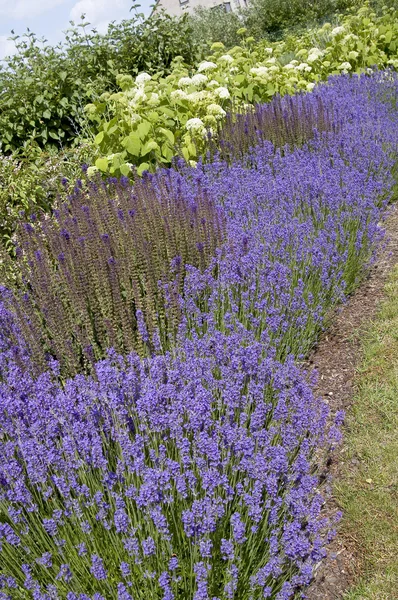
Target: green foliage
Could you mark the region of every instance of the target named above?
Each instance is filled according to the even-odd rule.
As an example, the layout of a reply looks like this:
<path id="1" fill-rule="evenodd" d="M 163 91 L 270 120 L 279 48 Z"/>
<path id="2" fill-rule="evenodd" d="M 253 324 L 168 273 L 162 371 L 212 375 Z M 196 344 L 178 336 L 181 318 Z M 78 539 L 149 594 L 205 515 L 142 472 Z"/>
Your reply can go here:
<path id="1" fill-rule="evenodd" d="M 81 175 L 81 166 L 86 163 L 91 164 L 95 159 L 95 148 L 88 144 L 83 144 L 61 152 L 53 150 L 45 151 L 36 146 L 27 147 L 24 153 L 15 153 L 10 156 L 0 156 L 0 242 L 11 252 L 13 248 L 12 238 L 14 234 L 15 224 L 22 210 L 27 216 L 39 210 L 49 211 L 57 196 L 63 189 L 62 182 L 64 178 L 73 181 Z"/>
<path id="2" fill-rule="evenodd" d="M 95 143 L 102 155 L 90 173 L 96 170 L 113 175 L 127 175 L 133 166 L 137 168 L 139 174 L 160 164 L 169 164 L 176 153 L 180 153 L 186 160 L 194 163 L 206 147 L 206 134 L 215 134 L 227 111 L 233 109 L 242 111 L 252 104 L 268 102 L 275 94 L 293 94 L 300 91 L 311 91 L 318 82 L 340 73 L 360 73 L 371 67 L 398 66 L 398 11 L 386 10 L 379 17 L 366 5 L 354 14 L 342 18 L 337 28 L 327 23 L 300 36 L 289 35 L 284 41 L 271 43 L 263 41 L 256 43 L 243 27 L 238 32 L 242 43 L 227 51 L 220 41 L 211 46 L 212 53 L 193 70 L 186 66 L 179 57 L 172 64 L 171 73 L 166 77 L 141 73 L 136 79 L 122 74 L 117 80 L 122 91 L 115 94 L 104 93 L 97 101 L 86 106 L 87 115 L 96 127 Z"/>
<path id="3" fill-rule="evenodd" d="M 208 51 L 213 42 L 222 42 L 228 49 L 239 43 L 240 39 L 237 30 L 243 25 L 244 17 L 241 11 L 237 12 L 226 12 L 222 4 L 211 9 L 200 6 L 195 8 L 193 14 L 188 16 L 192 30 L 192 35 L 196 46 L 204 51 Z"/>
<path id="4" fill-rule="evenodd" d="M 191 30 L 186 17 L 179 19 L 170 17 L 163 12 L 157 12 L 145 21 L 139 13 L 132 19 L 110 25 L 106 34 L 102 36 L 94 30 L 86 31 L 88 23 L 83 23 L 67 31 L 64 43 L 52 48 L 30 32 L 21 37 L 14 36 L 17 52 L 6 60 L 0 71 L 0 150 L 7 153 L 17 150 L 27 141 L 33 140 L 42 147 L 59 147 L 73 143 L 82 126 L 83 106 L 101 92 L 115 90 L 117 72 L 136 74 L 142 71 L 167 73 L 173 59 L 177 55 L 182 55 L 185 61 L 192 63 L 195 57 L 191 36 Z"/>
<path id="5" fill-rule="evenodd" d="M 297 26 L 307 26 L 325 18 L 329 17 L 338 11 L 346 10 L 353 4 L 352 0 L 252 0 L 244 14 L 245 28 L 246 26 L 251 35 L 258 37 L 270 36 L 275 38 L 280 37 L 285 29 L 297 28 Z"/>

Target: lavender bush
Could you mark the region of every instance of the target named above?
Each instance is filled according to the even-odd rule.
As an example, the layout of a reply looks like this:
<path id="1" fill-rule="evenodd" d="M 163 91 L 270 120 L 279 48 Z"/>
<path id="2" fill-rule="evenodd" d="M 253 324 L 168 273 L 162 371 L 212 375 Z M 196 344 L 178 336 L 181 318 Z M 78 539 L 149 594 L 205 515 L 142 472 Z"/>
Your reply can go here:
<path id="1" fill-rule="evenodd" d="M 246 112 L 242 114 L 228 113 L 215 138 L 209 137 L 208 151 L 212 159 L 216 154 L 229 162 L 244 157 L 248 150 L 264 140 L 271 142 L 275 148 L 283 148 L 287 146 L 291 149 L 301 146 L 306 142 L 314 137 L 314 132 L 330 131 L 337 132 L 340 125 L 340 120 L 337 115 L 333 114 L 333 108 L 329 103 L 325 106 L 321 91 L 316 90 L 308 94 L 299 94 L 292 96 L 275 96 L 269 104 L 248 105 Z"/>
<path id="2" fill-rule="evenodd" d="M 176 345 L 164 354 L 143 358 L 134 353 L 124 357 L 113 351 L 95 365 L 95 375 L 77 375 L 59 386 L 59 363 L 36 377 L 27 366 L 30 359 L 23 343 L 14 344 L 20 334 L 6 291 L 2 290 L 0 349 L 0 599 L 69 600 L 258 600 L 265 598 L 288 600 L 300 596 L 312 577 L 313 565 L 323 558 L 333 525 L 323 518 L 314 454 L 338 440 L 338 430 L 328 425 L 327 407 L 312 394 L 312 383 L 295 362 L 314 341 L 329 308 L 351 290 L 381 234 L 377 225 L 393 192 L 398 139 L 397 97 L 398 76 L 387 73 L 359 79 L 339 78 L 322 88 L 324 106 L 332 105 L 341 118 L 341 129 L 317 135 L 301 148 L 283 155 L 264 142 L 231 166 L 221 161 L 181 171 L 161 171 L 149 179 L 155 188 L 162 182 L 173 198 L 177 188 L 185 199 L 199 193 L 211 198 L 226 216 L 226 241 L 215 253 L 208 268 L 187 267 L 183 290 L 178 299 L 181 321 Z"/>
<path id="3" fill-rule="evenodd" d="M 176 328 L 178 316 L 173 297 L 182 290 L 186 263 L 204 270 L 225 234 L 222 213 L 206 194 L 198 192 L 185 196 L 176 187 L 171 195 L 166 179 L 159 179 L 155 184 L 144 178 L 131 187 L 127 178 L 119 180 L 78 182 L 67 201 L 61 203 L 51 219 L 44 215 L 20 227 L 17 243 L 17 260 L 6 259 L 8 282 L 14 291 L 13 306 L 21 332 L 30 349 L 34 362 L 44 368 L 46 355 L 60 360 L 63 374 L 74 374 L 104 356 L 106 348 L 111 346 L 121 352 L 135 350 L 144 355 L 153 352 L 151 340 L 154 330 L 159 334 L 159 342 L 164 344 Z M 173 280 L 173 291 L 165 298 L 163 284 Z"/>

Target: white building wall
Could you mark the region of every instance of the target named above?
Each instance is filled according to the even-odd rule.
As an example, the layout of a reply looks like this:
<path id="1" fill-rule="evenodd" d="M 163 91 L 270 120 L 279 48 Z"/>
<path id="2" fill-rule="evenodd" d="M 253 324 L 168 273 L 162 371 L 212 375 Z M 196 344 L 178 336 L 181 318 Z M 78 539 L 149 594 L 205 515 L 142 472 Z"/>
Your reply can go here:
<path id="1" fill-rule="evenodd" d="M 157 3 L 156 8 L 164 8 L 167 12 L 169 14 L 173 16 L 181 16 L 185 11 L 192 12 L 196 6 L 202 6 L 206 8 L 210 8 L 224 4 L 227 11 L 236 10 L 240 7 L 246 7 L 246 0 L 159 0 Z"/>

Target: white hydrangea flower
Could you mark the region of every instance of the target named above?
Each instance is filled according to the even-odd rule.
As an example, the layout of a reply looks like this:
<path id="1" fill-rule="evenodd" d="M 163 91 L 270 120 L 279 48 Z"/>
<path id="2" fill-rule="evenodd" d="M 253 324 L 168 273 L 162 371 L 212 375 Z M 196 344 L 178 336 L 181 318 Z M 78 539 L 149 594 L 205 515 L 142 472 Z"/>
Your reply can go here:
<path id="1" fill-rule="evenodd" d="M 186 87 L 190 85 L 191 85 L 192 82 L 190 77 L 183 77 L 179 79 L 178 85 L 181 87 Z"/>
<path id="2" fill-rule="evenodd" d="M 230 63 L 234 62 L 234 58 L 229 54 L 225 54 L 220 57 L 219 60 L 225 62 Z"/>
<path id="3" fill-rule="evenodd" d="M 276 65 L 272 65 L 269 67 L 269 71 L 271 72 L 275 72 L 279 71 L 279 67 Z"/>
<path id="4" fill-rule="evenodd" d="M 134 97 L 133 102 L 136 103 L 141 102 L 139 101 L 144 101 L 148 98 L 147 97 L 143 89 L 138 89 L 135 94 Z"/>
<path id="5" fill-rule="evenodd" d="M 197 69 L 199 73 L 203 71 L 212 70 L 216 69 L 217 67 L 217 66 L 214 62 L 208 61 L 203 61 L 203 62 L 199 64 L 198 69 Z"/>
<path id="6" fill-rule="evenodd" d="M 153 91 L 148 101 L 148 104 L 152 106 L 156 106 L 158 105 L 160 101 L 159 94 Z"/>
<path id="7" fill-rule="evenodd" d="M 213 79 L 214 80 L 209 81 L 207 85 L 207 87 L 218 87 L 220 85 L 219 82 Z"/>
<path id="8" fill-rule="evenodd" d="M 180 89 L 175 89 L 177 90 L 172 91 L 170 95 L 170 96 L 173 101 L 181 99 L 186 99 L 188 98 L 188 94 L 184 91 Z"/>
<path id="9" fill-rule="evenodd" d="M 206 91 L 202 90 L 203 91 L 199 91 L 193 92 L 188 95 L 187 96 L 187 100 L 188 100 L 195 103 L 197 102 L 201 102 L 203 100 L 207 98 L 208 94 Z"/>
<path id="10" fill-rule="evenodd" d="M 202 85 L 206 83 L 207 83 L 208 79 L 206 75 L 198 73 L 199 74 L 195 74 L 191 79 L 191 83 L 194 85 Z"/>
<path id="11" fill-rule="evenodd" d="M 89 168 L 88 166 L 87 173 L 88 177 L 90 177 L 92 176 L 100 170 L 95 166 L 90 166 Z"/>
<path id="12" fill-rule="evenodd" d="M 289 63 L 285 65 L 284 68 L 284 69 L 289 70 L 291 70 L 295 68 L 295 65 L 291 64 L 293 63 Z"/>
<path id="13" fill-rule="evenodd" d="M 250 73 L 255 76 L 262 77 L 266 77 L 268 74 L 268 67 L 264 66 L 259 66 L 261 67 L 254 67 L 250 69 Z"/>
<path id="14" fill-rule="evenodd" d="M 311 92 L 314 88 L 315 87 L 315 83 L 313 82 L 309 82 L 311 83 L 308 83 L 306 87 L 307 91 Z"/>
<path id="15" fill-rule="evenodd" d="M 142 85 L 146 82 L 151 80 L 151 77 L 148 73 L 144 72 L 138 75 L 135 80 L 137 85 Z"/>
<path id="16" fill-rule="evenodd" d="M 240 69 L 236 66 L 234 66 L 230 68 L 230 73 L 237 73 L 239 70 Z"/>
<path id="17" fill-rule="evenodd" d="M 345 29 L 343 26 L 337 26 L 339 27 L 335 27 L 331 32 L 331 36 L 334 37 L 342 33 L 344 33 Z"/>
<path id="18" fill-rule="evenodd" d="M 276 58 L 274 57 L 272 57 L 266 60 L 267 65 L 268 64 L 275 64 L 276 62 Z"/>
<path id="19" fill-rule="evenodd" d="M 324 53 L 319 49 L 314 47 L 310 49 L 309 54 L 307 60 L 308 63 L 310 63 L 314 62 L 319 59 L 323 57 Z"/>
<path id="20" fill-rule="evenodd" d="M 300 64 L 295 68 L 299 71 L 302 72 L 302 71 L 309 72 L 312 70 L 312 66 L 311 68 L 307 63 L 304 62 Z"/>
<path id="21" fill-rule="evenodd" d="M 226 115 L 226 111 L 219 105 L 214 103 L 208 106 L 207 109 L 208 114 L 213 115 L 217 118 L 221 118 Z"/>
<path id="22" fill-rule="evenodd" d="M 200 131 L 204 129 L 204 125 L 203 121 L 199 118 L 192 118 L 187 121 L 185 126 L 188 131 L 192 130 L 193 131 Z"/>
<path id="23" fill-rule="evenodd" d="M 350 63 L 348 62 L 342 62 L 337 68 L 343 71 L 347 71 L 346 72 L 352 69 L 352 67 Z"/>
<path id="24" fill-rule="evenodd" d="M 273 48 L 267 47 L 268 48 L 264 48 L 264 51 L 269 54 L 272 54 L 273 50 Z"/>
<path id="25" fill-rule="evenodd" d="M 129 119 L 131 123 L 137 123 L 141 121 L 142 119 L 142 118 L 139 114 L 135 113 L 131 113 L 129 116 Z"/>
<path id="26" fill-rule="evenodd" d="M 219 98 L 222 99 L 228 99 L 230 98 L 230 94 L 228 89 L 225 87 L 220 87 L 214 90 L 214 95 Z"/>

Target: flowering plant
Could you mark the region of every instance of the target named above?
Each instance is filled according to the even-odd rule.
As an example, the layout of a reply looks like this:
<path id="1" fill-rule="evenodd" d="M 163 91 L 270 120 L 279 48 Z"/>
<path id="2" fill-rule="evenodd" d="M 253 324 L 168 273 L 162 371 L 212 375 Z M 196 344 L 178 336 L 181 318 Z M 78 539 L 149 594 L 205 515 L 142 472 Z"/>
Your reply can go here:
<path id="1" fill-rule="evenodd" d="M 343 18 L 340 25 L 334 28 L 328 23 L 299 37 L 292 36 L 283 41 L 271 44 L 263 41 L 256 44 L 246 36 L 246 30 L 241 30 L 242 43 L 227 52 L 222 43 L 214 43 L 209 57 L 197 65 L 196 70 L 189 70 L 179 57 L 174 60 L 172 72 L 166 77 L 141 73 L 135 80 L 129 75 L 119 75 L 118 82 L 123 91 L 116 94 L 104 94 L 99 101 L 86 106 L 86 110 L 98 133 L 95 142 L 104 156 L 96 160 L 96 168 L 105 173 L 129 175 L 134 164 L 139 174 L 160 164 L 169 165 L 175 154 L 181 154 L 188 161 L 196 161 L 206 148 L 206 138 L 209 133 L 214 137 L 228 109 L 242 110 L 246 106 L 269 101 L 272 97 L 312 91 L 317 83 L 335 74 L 361 72 L 375 65 L 397 67 L 398 11 L 386 9 L 378 18 L 366 4 L 356 13 Z"/>
<path id="2" fill-rule="evenodd" d="M 318 89 L 325 106 L 342 120 L 337 129 L 316 135 L 303 147 L 283 154 L 264 141 L 230 165 L 218 159 L 209 164 L 158 171 L 150 180 L 155 191 L 162 182 L 171 195 L 207 194 L 226 214 L 226 240 L 206 270 L 188 266 L 180 301 L 181 319 L 176 346 L 167 352 L 140 359 L 135 353 L 124 357 L 111 350 L 105 359 L 96 363 L 94 376 L 78 375 L 59 385 L 59 365 L 49 360 L 49 369 L 37 376 L 30 367 L 29 347 L 17 343 L 19 332 L 4 289 L 0 309 L 0 593 L 2 600 L 29 598 L 36 600 L 124 600 L 152 598 L 162 600 L 289 600 L 311 580 L 313 567 L 325 554 L 324 546 L 334 533 L 321 511 L 323 501 L 313 457 L 319 448 L 335 444 L 339 433 L 327 421 L 327 407 L 312 395 L 310 378 L 294 363 L 311 347 L 330 307 L 352 289 L 381 234 L 378 222 L 394 188 L 394 169 L 398 148 L 398 77 L 392 72 L 352 78 L 344 74 Z"/>

